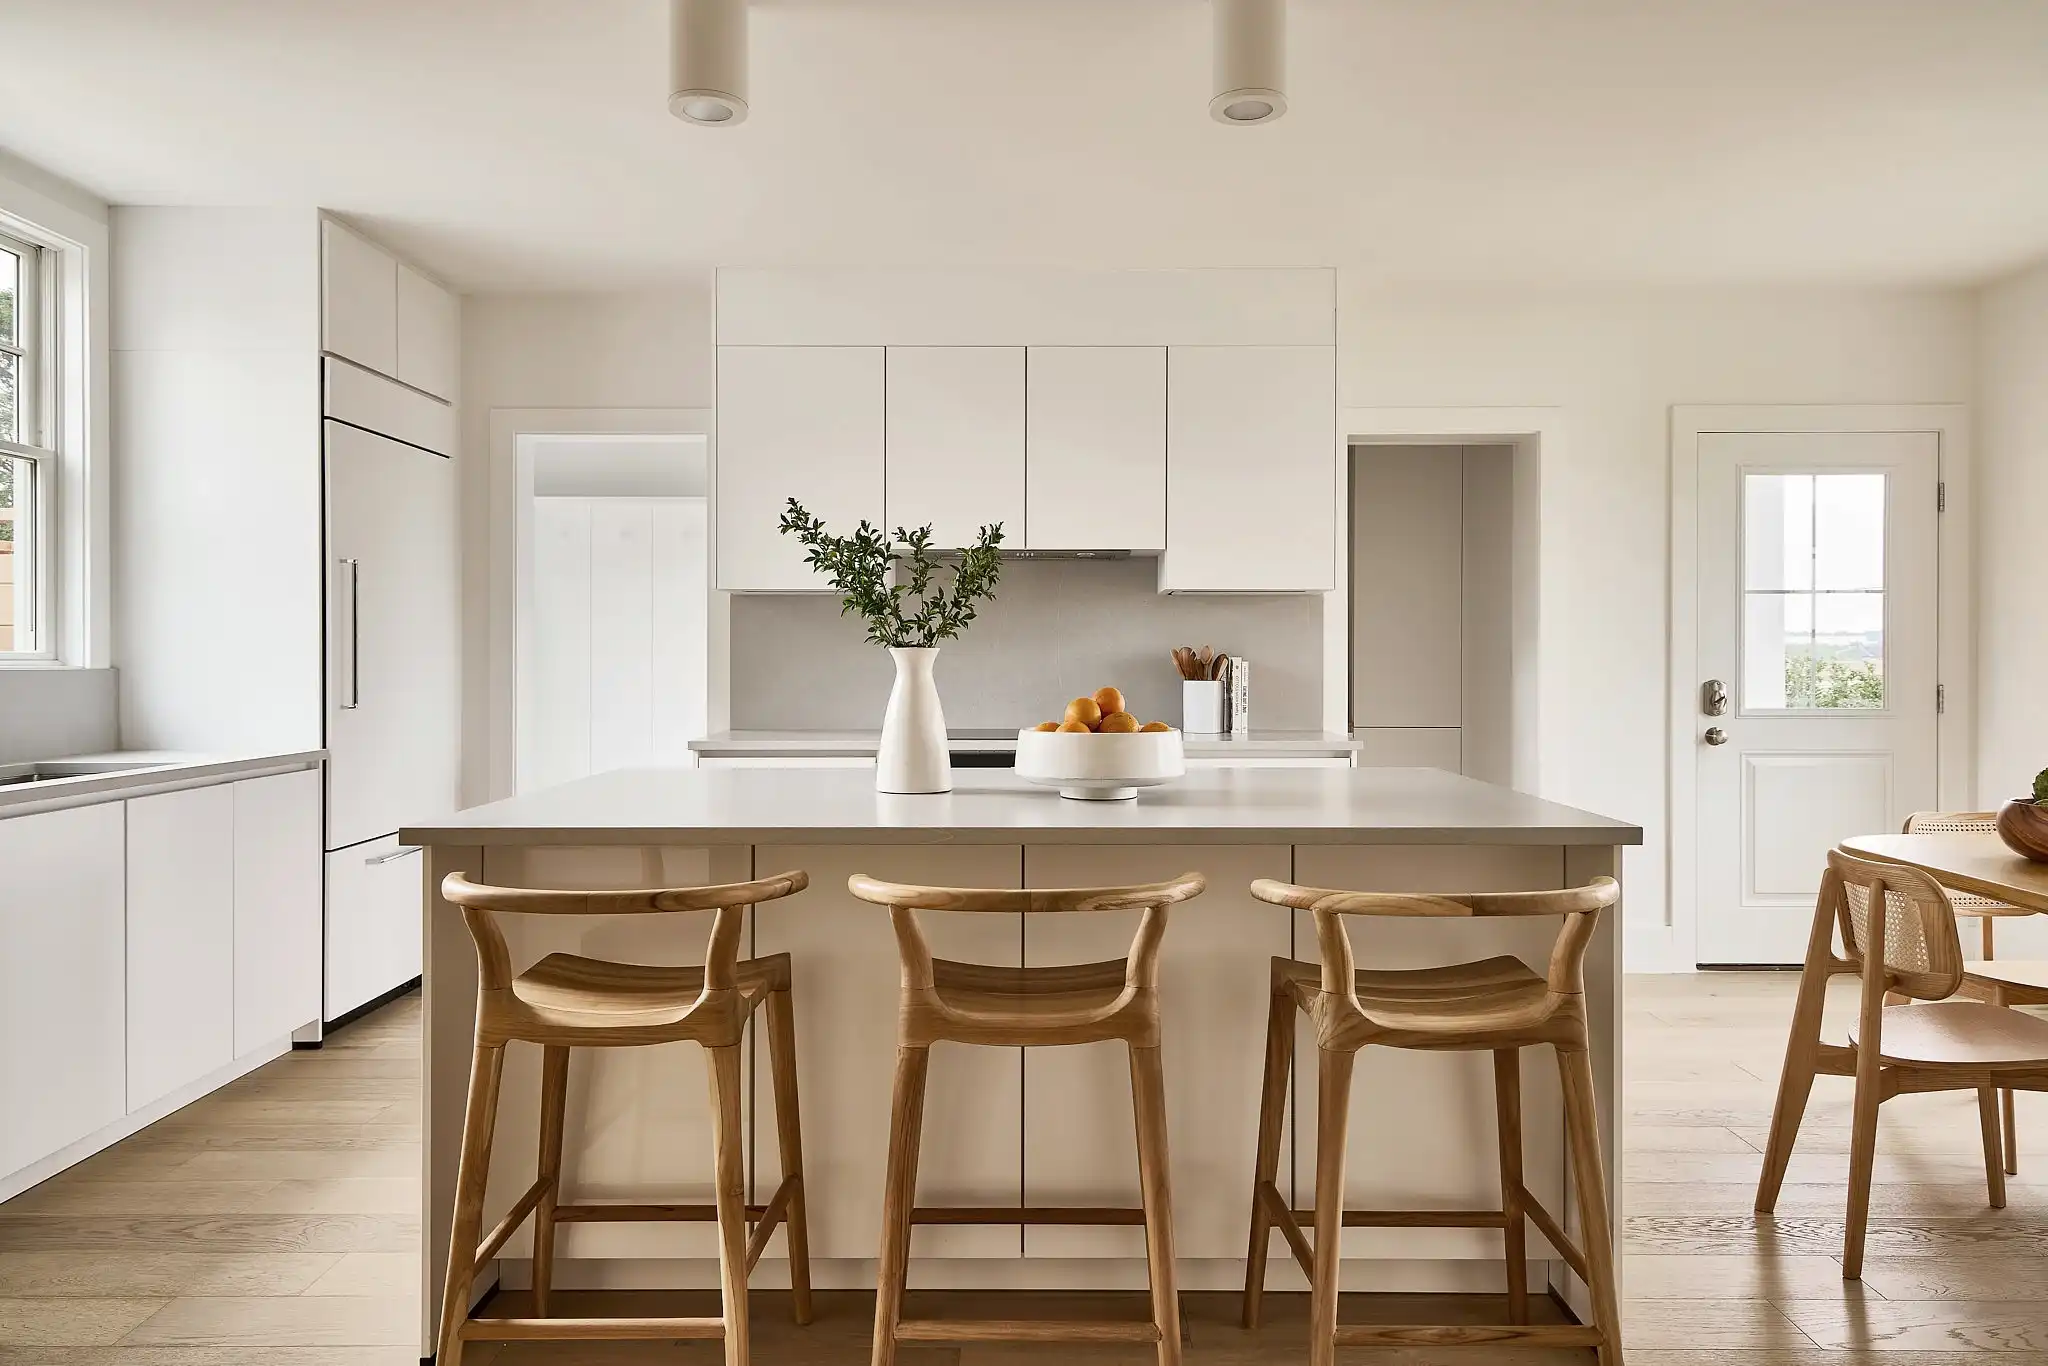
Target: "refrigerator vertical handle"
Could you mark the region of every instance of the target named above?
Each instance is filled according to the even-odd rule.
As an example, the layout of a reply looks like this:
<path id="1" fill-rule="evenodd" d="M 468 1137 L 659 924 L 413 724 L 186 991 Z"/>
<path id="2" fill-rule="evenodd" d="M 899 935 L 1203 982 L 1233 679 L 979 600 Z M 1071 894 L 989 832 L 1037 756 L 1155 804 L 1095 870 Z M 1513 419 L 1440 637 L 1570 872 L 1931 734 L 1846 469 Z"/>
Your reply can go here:
<path id="1" fill-rule="evenodd" d="M 346 656 L 341 671 L 342 697 L 340 709 L 356 709 L 360 704 L 359 642 L 359 560 L 347 557 L 339 561 L 345 572 L 346 595 L 345 642 Z"/>

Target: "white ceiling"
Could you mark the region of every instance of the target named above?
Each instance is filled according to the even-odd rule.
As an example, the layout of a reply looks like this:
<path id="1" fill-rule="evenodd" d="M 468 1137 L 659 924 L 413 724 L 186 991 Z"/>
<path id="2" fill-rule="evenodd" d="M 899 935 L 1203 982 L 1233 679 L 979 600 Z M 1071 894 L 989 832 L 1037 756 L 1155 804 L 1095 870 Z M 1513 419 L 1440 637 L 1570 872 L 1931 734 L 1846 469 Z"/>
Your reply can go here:
<path id="1" fill-rule="evenodd" d="M 351 214 L 464 289 L 629 287 L 688 277 L 711 265 L 797 263 L 1326 264 L 1375 281 L 1771 280 L 1974 282 L 2048 254 L 2048 0 L 1292 0 L 1290 114 L 1270 128 L 1229 129 L 1210 121 L 1205 0 L 754 0 L 751 118 L 737 129 L 692 128 L 667 115 L 664 0 L 0 0 L 0 38 L 7 74 L 0 143 L 118 203 L 323 205 Z"/>

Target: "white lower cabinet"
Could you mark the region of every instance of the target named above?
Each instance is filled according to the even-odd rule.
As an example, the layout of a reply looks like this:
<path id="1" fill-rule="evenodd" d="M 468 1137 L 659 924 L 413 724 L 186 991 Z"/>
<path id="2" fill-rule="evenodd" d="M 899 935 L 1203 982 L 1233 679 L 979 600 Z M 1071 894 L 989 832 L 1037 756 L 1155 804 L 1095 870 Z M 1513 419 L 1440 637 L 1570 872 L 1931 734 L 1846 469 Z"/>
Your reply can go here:
<path id="1" fill-rule="evenodd" d="M 1171 878 L 1193 868 L 1209 876 L 1206 894 L 1169 910 L 1160 981 L 1171 1186 L 1187 1196 L 1173 1221 L 1178 1258 L 1242 1258 L 1246 1246 L 1265 1041 L 1243 1022 L 1265 1019 L 1272 956 L 1290 953 L 1292 913 L 1253 900 L 1246 889 L 1255 878 L 1287 878 L 1291 852 L 1285 845 L 1237 847 L 1030 846 L 1025 849 L 1026 885 L 1036 887 L 1099 886 Z M 1128 1050 L 1121 1042 L 1024 1050 L 1024 1203 L 1140 1205 Z M 1140 915 L 1120 912 L 1029 916 L 1025 926 L 1025 964 L 1034 967 L 1116 959 L 1128 953 Z M 1024 1256 L 1143 1258 L 1146 1244 L 1140 1227 L 1045 1227 L 1025 1230 Z M 1242 1191 L 1242 1199 L 1217 1198 L 1221 1191 Z"/>
<path id="2" fill-rule="evenodd" d="M 327 859 L 324 1019 L 333 1020 L 421 975 L 422 945 L 422 875 L 419 849 L 401 845 L 395 834 L 329 853 Z"/>
<path id="3" fill-rule="evenodd" d="M 320 771 L 309 769 L 237 782 L 233 787 L 234 876 L 234 1052 L 238 1057 L 322 1017 L 322 796 Z"/>
<path id="4" fill-rule="evenodd" d="M 124 942 L 123 927 L 123 804 L 115 802 L 0 821 L 0 944 L 0 1179 L 119 1121 L 125 1112 Z"/>
<path id="5" fill-rule="evenodd" d="M 224 784 L 135 798 L 126 802 L 127 909 L 127 1110 L 138 1110 L 234 1061 L 235 800 L 232 786 Z"/>

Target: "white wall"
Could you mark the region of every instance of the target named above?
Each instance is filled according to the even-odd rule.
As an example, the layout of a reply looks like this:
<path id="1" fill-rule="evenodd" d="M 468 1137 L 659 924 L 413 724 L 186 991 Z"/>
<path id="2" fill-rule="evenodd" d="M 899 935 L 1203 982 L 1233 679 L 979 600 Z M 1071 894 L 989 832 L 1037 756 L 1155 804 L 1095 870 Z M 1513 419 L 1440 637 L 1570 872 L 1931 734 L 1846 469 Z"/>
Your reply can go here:
<path id="1" fill-rule="evenodd" d="M 1972 392 L 1973 312 L 1967 293 L 1942 291 L 1781 289 L 1424 290 L 1344 291 L 1340 301 L 1340 402 L 1346 406 L 1554 406 L 1563 412 L 1564 451 L 1544 451 L 1544 508 L 1564 510 L 1542 527 L 1546 558 L 1564 546 L 1563 612 L 1543 621 L 1544 650 L 1564 652 L 1562 705 L 1544 714 L 1542 725 L 1557 729 L 1563 763 L 1545 778 L 1545 795 L 1642 824 L 1646 846 L 1626 858 L 1627 913 L 1634 955 L 1660 951 L 1667 903 L 1665 791 L 1669 410 L 1674 403 L 1967 402 Z"/>
<path id="2" fill-rule="evenodd" d="M 2048 571 L 2048 264 L 1986 289 L 1980 297 L 1977 472 L 1978 704 L 1979 801 L 1986 809 L 2029 790 L 2033 776 L 2048 764 L 2048 599 L 2041 588 Z"/>
<path id="3" fill-rule="evenodd" d="M 510 571 L 516 512 L 511 469 L 493 469 L 494 462 L 513 453 L 490 450 L 490 415 L 493 409 L 708 408 L 713 400 L 711 279 L 707 274 L 699 284 L 618 294 L 468 296 L 463 303 L 462 443 L 464 754 L 463 799 L 467 804 L 492 796 L 492 759 L 510 784 L 512 661 Z"/>

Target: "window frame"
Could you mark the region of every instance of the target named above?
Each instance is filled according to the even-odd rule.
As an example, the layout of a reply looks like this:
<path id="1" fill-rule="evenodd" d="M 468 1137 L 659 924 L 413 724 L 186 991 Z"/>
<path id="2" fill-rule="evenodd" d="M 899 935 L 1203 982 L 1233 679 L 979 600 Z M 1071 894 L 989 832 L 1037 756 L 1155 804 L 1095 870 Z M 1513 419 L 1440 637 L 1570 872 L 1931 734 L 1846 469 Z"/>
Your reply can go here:
<path id="1" fill-rule="evenodd" d="M 18 642 L 25 629 L 31 648 L 0 651 L 0 664 L 56 660 L 54 581 L 56 516 L 56 478 L 61 460 L 52 434 L 59 430 L 57 311 L 51 307 L 58 252 L 47 244 L 0 225 L 0 248 L 17 257 L 14 341 L 0 341 L 0 349 L 15 357 L 16 440 L 0 439 L 0 452 L 28 466 L 26 508 L 19 478 L 16 487 L 15 631 Z M 27 552 L 21 550 L 25 532 Z"/>

